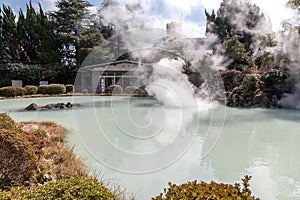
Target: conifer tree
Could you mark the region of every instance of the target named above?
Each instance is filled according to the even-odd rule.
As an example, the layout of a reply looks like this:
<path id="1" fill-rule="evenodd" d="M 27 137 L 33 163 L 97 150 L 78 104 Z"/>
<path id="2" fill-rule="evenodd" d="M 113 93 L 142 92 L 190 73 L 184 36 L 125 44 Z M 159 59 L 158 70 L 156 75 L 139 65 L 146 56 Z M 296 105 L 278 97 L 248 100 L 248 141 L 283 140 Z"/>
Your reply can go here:
<path id="1" fill-rule="evenodd" d="M 4 48 L 3 55 L 3 62 L 6 63 L 14 63 L 19 61 L 19 53 L 18 51 L 19 47 L 17 27 L 15 20 L 16 17 L 12 10 L 9 6 L 3 5 L 3 15 L 2 34 L 2 39 Z"/>

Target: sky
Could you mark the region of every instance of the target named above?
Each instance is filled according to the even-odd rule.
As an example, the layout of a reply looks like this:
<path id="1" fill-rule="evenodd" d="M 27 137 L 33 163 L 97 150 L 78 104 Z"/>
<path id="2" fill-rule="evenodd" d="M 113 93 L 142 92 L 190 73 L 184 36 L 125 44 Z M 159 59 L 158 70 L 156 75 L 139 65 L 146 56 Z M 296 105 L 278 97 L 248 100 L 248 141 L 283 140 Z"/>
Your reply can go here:
<path id="1" fill-rule="evenodd" d="M 205 27 L 206 20 L 205 19 L 204 10 L 205 8 L 211 11 L 213 9 L 217 10 L 222 0 L 120 0 L 126 2 L 138 1 L 142 2 L 147 11 L 148 15 L 155 15 L 164 22 L 177 21 L 182 23 L 184 35 L 190 34 L 189 37 L 200 37 L 204 35 Z M 251 0 L 251 2 L 259 6 L 264 13 L 268 15 L 273 25 L 273 30 L 277 31 L 280 27 L 283 20 L 291 17 L 292 15 L 291 11 L 284 6 L 288 0 Z M 23 10 L 25 10 L 26 3 L 30 0 L 0 0 L 0 4 L 10 5 L 16 13 L 21 7 Z M 39 1 L 45 11 L 54 10 L 56 0 L 32 0 L 33 5 L 36 7 L 38 6 Z M 88 1 L 96 7 L 98 7 L 101 5 L 101 0 L 90 0 Z"/>

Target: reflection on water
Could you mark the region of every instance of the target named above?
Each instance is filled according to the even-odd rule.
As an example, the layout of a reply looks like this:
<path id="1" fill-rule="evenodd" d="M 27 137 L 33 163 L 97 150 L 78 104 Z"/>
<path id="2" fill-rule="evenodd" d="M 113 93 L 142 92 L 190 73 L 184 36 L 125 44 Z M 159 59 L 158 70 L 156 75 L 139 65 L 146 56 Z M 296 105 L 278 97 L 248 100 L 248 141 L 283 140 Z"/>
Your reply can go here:
<path id="1" fill-rule="evenodd" d="M 300 147 L 299 143 L 300 139 L 299 125 L 300 112 L 296 110 L 274 109 L 227 109 L 226 119 L 221 137 L 212 152 L 202 159 L 202 149 L 211 120 L 218 108 L 199 113 L 194 108 L 186 108 L 181 110 L 172 108 L 164 108 L 154 100 L 149 98 L 107 97 L 67 97 L 65 98 L 46 98 L 6 100 L 0 101 L 0 112 L 8 112 L 16 121 L 29 120 L 53 120 L 65 126 L 68 130 L 67 141 L 70 146 L 76 145 L 76 152 L 85 158 L 86 163 L 91 169 L 100 170 L 106 180 L 119 184 L 136 194 L 137 199 L 147 199 L 161 192 L 169 181 L 180 183 L 196 179 L 206 181 L 214 180 L 228 183 L 237 182 L 246 174 L 252 175 L 251 188 L 255 194 L 263 199 L 300 199 L 300 161 L 299 157 Z M 32 112 L 20 112 L 19 110 L 34 102 L 40 105 L 62 102 L 73 101 L 77 103 L 82 103 L 83 107 L 76 110 Z M 135 170 L 141 172 L 145 170 L 154 172 L 134 174 L 130 172 Z M 124 169 L 125 173 L 119 170 Z"/>

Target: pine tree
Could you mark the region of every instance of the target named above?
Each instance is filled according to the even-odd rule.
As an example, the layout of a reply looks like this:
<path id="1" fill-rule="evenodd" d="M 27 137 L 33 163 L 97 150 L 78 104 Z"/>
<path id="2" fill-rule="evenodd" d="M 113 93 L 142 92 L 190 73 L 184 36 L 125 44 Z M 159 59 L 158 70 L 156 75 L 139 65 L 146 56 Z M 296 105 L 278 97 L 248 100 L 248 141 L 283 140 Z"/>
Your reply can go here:
<path id="1" fill-rule="evenodd" d="M 60 63 L 59 42 L 55 34 L 55 27 L 53 22 L 51 22 L 45 14 L 41 6 L 41 4 L 39 4 L 39 14 L 37 14 L 37 18 L 39 26 L 38 27 L 36 31 L 39 33 L 39 42 L 37 56 L 37 62 L 40 64 L 56 64 Z"/>
<path id="2" fill-rule="evenodd" d="M 60 49 L 62 53 L 62 60 L 64 65 L 70 69 L 76 69 L 80 64 L 78 59 L 79 57 L 78 51 L 80 48 L 79 43 L 81 34 L 84 32 L 85 26 L 83 19 L 88 13 L 88 7 L 92 5 L 84 0 L 58 0 L 57 5 L 58 10 L 51 15 L 55 20 L 56 24 L 57 32 L 60 38 L 61 45 Z"/>
<path id="3" fill-rule="evenodd" d="M 2 39 L 4 48 L 3 57 L 3 62 L 6 63 L 14 63 L 19 61 L 19 51 L 18 53 L 19 46 L 17 30 L 17 26 L 15 20 L 16 17 L 12 10 L 9 6 L 3 5 L 3 16 L 2 35 Z"/>
<path id="4" fill-rule="evenodd" d="M 3 27 L 3 23 L 2 10 L 0 6 L 0 64 L 3 63 L 4 55 L 4 46 L 2 36 Z"/>
<path id="5" fill-rule="evenodd" d="M 104 19 L 104 16 L 102 15 L 102 11 L 111 7 L 119 6 L 119 4 L 120 4 L 118 0 L 103 0 L 101 6 L 102 7 L 98 10 L 99 20 L 100 24 L 99 25 L 102 34 L 105 39 L 111 38 L 114 34 L 115 29 L 115 25 L 113 24 L 107 24 Z"/>
<path id="6" fill-rule="evenodd" d="M 232 68 L 243 69 L 253 67 L 253 61 L 251 57 L 253 53 L 252 45 L 255 41 L 257 39 L 255 34 L 253 34 L 252 30 L 258 30 L 259 26 L 265 19 L 264 15 L 260 13 L 260 9 L 256 6 L 245 0 L 223 0 L 216 14 L 214 10 L 211 14 L 206 11 L 205 12 L 207 18 L 207 22 L 206 33 L 209 34 L 211 33 L 216 35 L 219 41 L 218 42 L 222 44 L 225 50 L 225 55 L 229 56 L 229 59 L 233 62 L 227 67 Z M 234 45 L 231 47 L 228 45 Z"/>

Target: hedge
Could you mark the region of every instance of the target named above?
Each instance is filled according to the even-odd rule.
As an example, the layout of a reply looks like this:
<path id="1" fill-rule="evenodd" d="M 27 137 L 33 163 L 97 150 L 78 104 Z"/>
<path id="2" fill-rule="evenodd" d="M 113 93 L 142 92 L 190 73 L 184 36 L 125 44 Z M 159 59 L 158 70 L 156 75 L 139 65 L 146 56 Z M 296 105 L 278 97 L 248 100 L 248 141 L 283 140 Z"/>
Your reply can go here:
<path id="1" fill-rule="evenodd" d="M 61 94 L 66 93 L 66 86 L 65 86 L 61 84 L 52 84 L 48 85 L 43 85 L 39 86 L 38 91 L 39 94 Z"/>
<path id="2" fill-rule="evenodd" d="M 66 93 L 66 89 L 65 85 L 59 84 L 52 84 L 48 85 L 48 94 L 61 94 Z"/>
<path id="3" fill-rule="evenodd" d="M 38 88 L 38 89 L 37 93 L 40 94 L 48 94 L 49 93 L 48 90 L 48 85 L 40 85 Z"/>
<path id="4" fill-rule="evenodd" d="M 38 88 L 37 86 L 30 85 L 26 85 L 28 86 L 25 86 L 26 94 L 29 95 L 37 94 Z"/>
<path id="5" fill-rule="evenodd" d="M 124 93 L 129 94 L 135 94 L 133 93 L 137 92 L 137 87 L 133 86 L 128 86 L 124 89 Z"/>
<path id="6" fill-rule="evenodd" d="M 123 93 L 123 89 L 122 86 L 118 85 L 110 85 L 108 88 L 108 92 L 111 94 L 119 94 Z"/>
<path id="7" fill-rule="evenodd" d="M 70 84 L 69 84 L 65 86 L 66 88 L 66 93 L 73 93 L 74 91 L 74 85 Z"/>
<path id="8" fill-rule="evenodd" d="M 9 87 L 4 87 L 0 88 L 0 96 L 7 97 L 12 97 L 21 96 L 25 95 L 26 91 L 23 87 L 7 86 Z"/>

